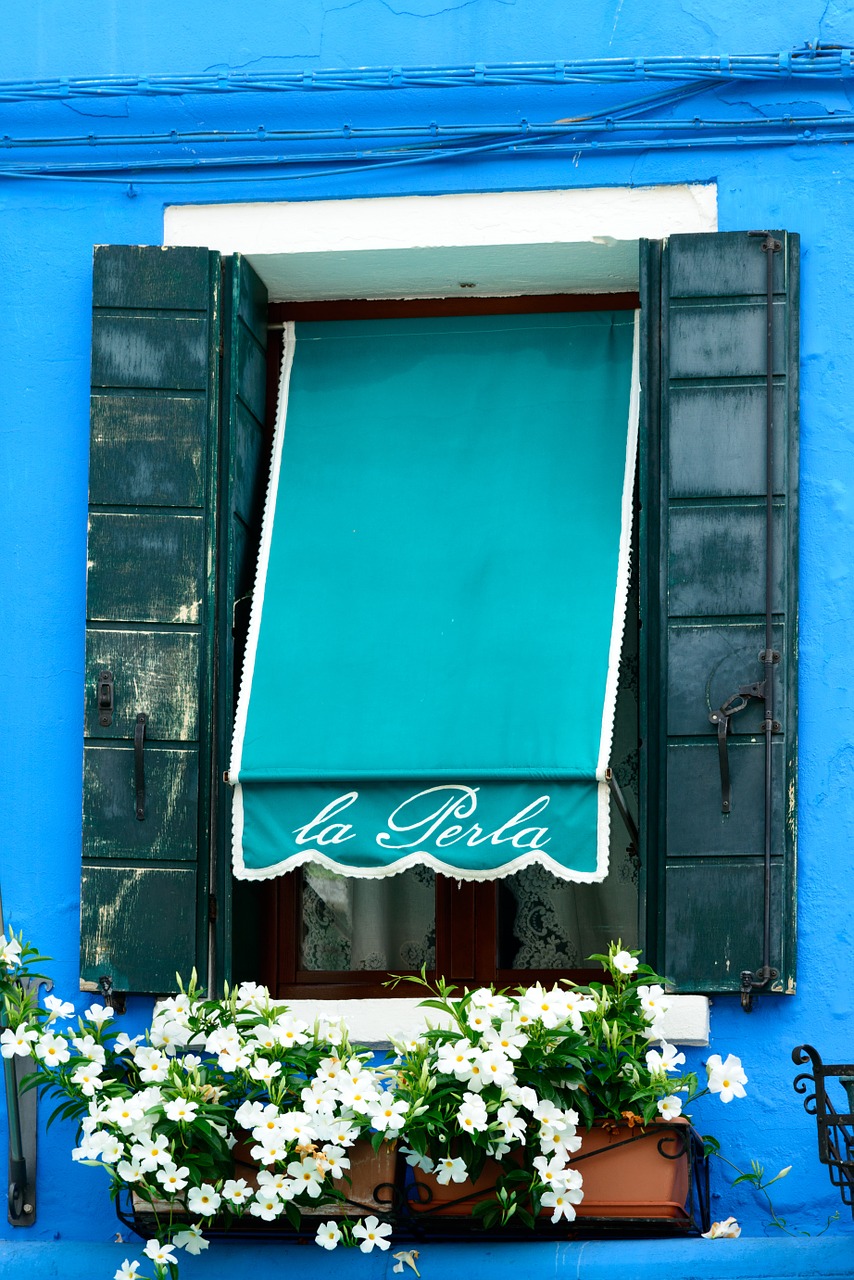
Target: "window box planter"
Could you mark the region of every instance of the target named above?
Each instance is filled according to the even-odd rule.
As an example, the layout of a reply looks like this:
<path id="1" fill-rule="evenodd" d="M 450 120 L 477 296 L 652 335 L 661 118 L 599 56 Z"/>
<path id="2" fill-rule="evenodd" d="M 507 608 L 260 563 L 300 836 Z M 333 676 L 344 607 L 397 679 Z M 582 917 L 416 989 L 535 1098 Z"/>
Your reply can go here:
<path id="1" fill-rule="evenodd" d="M 350 1164 L 349 1179 L 333 1179 L 333 1185 L 346 1198 L 342 1201 L 326 1199 L 322 1196 L 316 1201 L 302 1201 L 298 1206 L 302 1218 L 366 1217 L 372 1214 L 387 1214 L 396 1197 L 397 1143 L 383 1143 L 376 1153 L 368 1140 L 359 1140 L 349 1151 Z M 172 1221 L 188 1220 L 188 1215 L 179 1204 L 163 1200 L 147 1201 L 135 1193 L 131 1195 L 133 1228 L 147 1238 L 152 1234 L 151 1227 L 156 1224 L 156 1218 L 172 1215 Z M 253 1143 L 250 1139 L 238 1143 L 233 1149 L 234 1163 L 232 1177 L 245 1179 L 253 1189 L 257 1189 L 257 1175 L 261 1167 L 251 1154 Z M 266 1234 L 281 1233 L 284 1224 L 280 1222 L 267 1224 L 253 1218 L 249 1223 L 244 1219 L 242 1223 L 222 1224 L 222 1230 L 244 1230 L 249 1226 Z"/>
<path id="2" fill-rule="evenodd" d="M 657 1122 L 645 1128 L 599 1122 L 583 1136 L 581 1149 L 573 1157 L 572 1164 L 582 1172 L 584 1197 L 576 1209 L 576 1222 L 583 1226 L 598 1223 L 644 1224 L 688 1231 L 706 1229 L 708 1195 L 706 1163 L 700 1137 L 682 1118 L 667 1122 Z M 440 1184 L 435 1176 L 418 1172 L 406 1192 L 407 1209 L 417 1218 L 468 1218 L 478 1200 L 495 1199 L 495 1184 L 503 1168 L 498 1161 L 488 1160 L 480 1176 L 473 1182 Z M 539 1215 L 541 1221 L 550 1219 L 551 1209 L 542 1208 Z"/>

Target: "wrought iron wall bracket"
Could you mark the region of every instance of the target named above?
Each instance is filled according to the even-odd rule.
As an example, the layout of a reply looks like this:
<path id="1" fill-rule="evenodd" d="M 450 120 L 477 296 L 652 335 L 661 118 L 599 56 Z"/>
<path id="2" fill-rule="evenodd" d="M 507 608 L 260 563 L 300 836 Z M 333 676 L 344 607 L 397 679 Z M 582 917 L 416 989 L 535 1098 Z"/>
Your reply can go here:
<path id="1" fill-rule="evenodd" d="M 828 1167 L 832 1184 L 839 1189 L 843 1203 L 850 1207 L 854 1216 L 854 1103 L 850 1096 L 845 1103 L 847 1110 L 840 1112 L 835 1105 L 827 1087 L 828 1080 L 837 1079 L 849 1094 L 848 1083 L 854 1084 L 854 1064 L 824 1064 L 819 1054 L 811 1045 L 803 1044 L 793 1049 L 792 1058 L 797 1066 L 810 1063 L 812 1069 L 798 1075 L 794 1082 L 795 1092 L 804 1096 L 804 1107 L 807 1113 L 816 1117 L 819 1160 Z"/>
<path id="2" fill-rule="evenodd" d="M 34 1073 L 36 1069 L 33 1058 L 16 1056 L 3 1060 L 9 1137 L 7 1219 L 13 1227 L 32 1227 L 36 1220 L 37 1114 L 37 1092 L 34 1088 L 22 1092 L 21 1086 L 24 1078 Z M 41 984 L 50 989 L 54 985 L 42 978 L 23 981 L 24 990 L 35 993 Z"/>

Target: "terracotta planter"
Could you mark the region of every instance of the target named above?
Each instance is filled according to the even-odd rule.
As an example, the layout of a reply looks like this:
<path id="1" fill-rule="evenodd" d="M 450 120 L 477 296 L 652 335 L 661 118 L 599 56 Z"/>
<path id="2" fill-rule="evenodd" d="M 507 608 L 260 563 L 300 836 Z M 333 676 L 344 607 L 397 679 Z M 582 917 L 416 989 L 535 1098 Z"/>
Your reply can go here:
<path id="1" fill-rule="evenodd" d="M 346 1178 L 333 1180 L 333 1185 L 343 1193 L 349 1203 L 329 1202 L 299 1206 L 302 1216 L 365 1216 L 375 1213 L 386 1213 L 390 1211 L 396 1170 L 396 1143 L 383 1143 L 376 1154 L 368 1140 L 359 1140 L 346 1152 L 350 1160 L 349 1183 Z M 260 1167 L 250 1154 L 253 1141 L 240 1142 L 233 1148 L 235 1178 L 244 1178 L 253 1188 L 257 1188 L 257 1177 Z M 380 1187 L 384 1199 L 376 1200 L 374 1192 Z"/>
<path id="2" fill-rule="evenodd" d="M 574 1159 L 584 1156 L 576 1165 L 583 1177 L 584 1199 L 576 1208 L 577 1218 L 680 1220 L 688 1221 L 686 1206 L 689 1189 L 688 1156 L 680 1133 L 672 1131 L 684 1128 L 687 1140 L 687 1122 L 680 1119 L 663 1125 L 655 1123 L 643 1130 L 598 1124 L 589 1132 L 583 1133 L 582 1146 Z M 494 1199 L 494 1185 L 506 1166 L 489 1159 L 475 1182 L 439 1184 L 434 1176 L 418 1172 L 407 1203 L 413 1212 L 448 1217 L 469 1217 L 474 1203 L 485 1198 Z M 550 1218 L 552 1210 L 543 1208 L 540 1218 Z"/>
<path id="3" fill-rule="evenodd" d="M 388 1213 L 392 1206 L 396 1169 L 396 1143 L 383 1143 L 378 1153 L 374 1153 L 369 1141 L 359 1140 L 348 1152 L 351 1163 L 349 1172 L 351 1180 L 335 1179 L 332 1184 L 347 1197 L 347 1203 L 325 1201 L 318 1204 L 300 1204 L 300 1214 L 305 1217 L 367 1216 L 373 1213 Z M 236 1179 L 243 1178 L 253 1189 L 257 1189 L 257 1178 L 260 1167 L 251 1155 L 252 1139 L 235 1144 L 232 1152 L 234 1164 L 230 1175 Z M 183 1220 L 187 1216 L 180 1206 L 163 1200 L 156 1200 L 151 1204 L 132 1192 L 132 1202 L 135 1213 L 169 1215 L 171 1210 L 174 1220 Z M 268 1224 L 271 1229 L 278 1228 L 279 1223 L 264 1224 L 253 1218 L 253 1228 L 263 1231 Z M 377 1189 L 381 1189 L 382 1200 L 376 1199 L 374 1194 Z"/>
<path id="4" fill-rule="evenodd" d="M 689 1189 L 689 1169 L 687 1148 L 688 1123 L 679 1119 L 662 1125 L 654 1124 L 641 1131 L 624 1126 L 606 1127 L 597 1124 L 583 1136 L 582 1147 L 575 1157 L 591 1155 L 576 1164 L 583 1177 L 584 1199 L 576 1208 L 577 1218 L 629 1218 L 687 1220 L 686 1205 Z"/>

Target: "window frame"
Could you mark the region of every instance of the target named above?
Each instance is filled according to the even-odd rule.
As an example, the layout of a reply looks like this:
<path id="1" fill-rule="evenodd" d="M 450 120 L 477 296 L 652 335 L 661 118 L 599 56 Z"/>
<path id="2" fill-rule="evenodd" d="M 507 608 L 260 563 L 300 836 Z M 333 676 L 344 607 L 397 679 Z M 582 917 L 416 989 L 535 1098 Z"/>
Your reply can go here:
<path id="1" fill-rule="evenodd" d="M 267 444 L 271 450 L 281 357 L 283 326 L 289 321 L 337 321 L 507 314 L 568 313 L 624 310 L 636 312 L 641 300 L 636 290 L 611 293 L 593 293 L 372 300 L 354 299 L 271 303 L 268 308 L 267 393 Z M 436 969 L 427 976 L 441 975 L 457 985 L 506 987 L 567 978 L 583 984 L 599 975 L 597 969 L 505 969 L 498 966 L 498 882 L 459 882 L 437 874 L 436 891 Z M 266 882 L 261 898 L 265 939 L 262 980 L 278 998 L 372 998 L 388 996 L 390 972 L 361 970 L 343 971 L 306 970 L 300 967 L 299 950 L 302 931 L 300 872 L 296 871 Z M 402 982 L 393 990 L 395 995 L 417 994 L 417 984 Z M 240 680 L 241 639 L 235 645 L 235 693 Z M 645 902 L 638 885 L 638 931 L 642 933 Z"/>

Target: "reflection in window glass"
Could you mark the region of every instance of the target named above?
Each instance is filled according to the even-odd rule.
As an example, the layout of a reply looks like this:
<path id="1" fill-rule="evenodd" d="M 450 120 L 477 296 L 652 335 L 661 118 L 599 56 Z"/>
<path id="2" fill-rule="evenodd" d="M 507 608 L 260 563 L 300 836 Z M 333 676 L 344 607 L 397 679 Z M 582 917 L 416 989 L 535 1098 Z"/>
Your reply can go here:
<path id="1" fill-rule="evenodd" d="M 424 965 L 429 969 L 435 967 L 435 874 L 430 868 L 416 868 L 382 880 L 357 879 L 340 875 L 315 866 L 308 866 L 302 869 L 302 908 L 303 926 L 301 966 L 305 970 L 339 971 L 383 970 L 392 972 L 417 971 Z"/>

